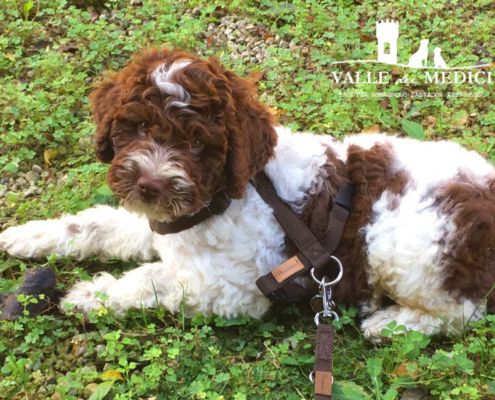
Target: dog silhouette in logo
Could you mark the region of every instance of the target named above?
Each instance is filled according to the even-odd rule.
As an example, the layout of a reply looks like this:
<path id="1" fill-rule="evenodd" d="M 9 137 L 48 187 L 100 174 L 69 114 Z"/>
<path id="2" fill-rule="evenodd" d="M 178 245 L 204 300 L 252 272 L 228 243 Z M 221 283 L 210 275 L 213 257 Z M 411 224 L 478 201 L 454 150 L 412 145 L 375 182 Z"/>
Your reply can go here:
<path id="1" fill-rule="evenodd" d="M 420 46 L 419 50 L 410 57 L 408 66 L 411 67 L 421 68 L 422 67 L 427 67 L 428 49 L 428 45 L 429 41 L 428 39 L 424 39 L 420 41 Z"/>
<path id="2" fill-rule="evenodd" d="M 444 69 L 448 68 L 445 61 L 444 60 L 440 53 L 441 53 L 441 49 L 438 47 L 437 46 L 434 50 L 434 67 L 436 68 L 440 68 Z"/>

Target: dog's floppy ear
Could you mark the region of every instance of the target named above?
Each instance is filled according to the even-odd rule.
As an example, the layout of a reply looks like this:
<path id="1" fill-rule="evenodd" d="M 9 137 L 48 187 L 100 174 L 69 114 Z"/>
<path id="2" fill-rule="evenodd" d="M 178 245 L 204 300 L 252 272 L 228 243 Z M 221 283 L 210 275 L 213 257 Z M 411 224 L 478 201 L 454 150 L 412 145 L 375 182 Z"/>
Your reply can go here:
<path id="1" fill-rule="evenodd" d="M 224 74 L 228 78 L 233 104 L 234 121 L 228 126 L 228 148 L 226 169 L 227 179 L 227 193 L 234 199 L 242 198 L 249 180 L 262 170 L 274 154 L 274 148 L 277 142 L 277 135 L 274 128 L 275 119 L 267 107 L 256 98 L 256 89 L 253 83 L 247 79 L 241 78 L 231 71 L 225 70 Z"/>
<path id="2" fill-rule="evenodd" d="M 102 162 L 107 163 L 111 162 L 114 156 L 114 150 L 111 142 L 110 135 L 112 125 L 117 108 L 120 101 L 121 91 L 121 84 L 113 77 L 109 77 L 103 82 L 89 95 L 92 111 L 96 125 L 95 151 L 97 156 Z"/>

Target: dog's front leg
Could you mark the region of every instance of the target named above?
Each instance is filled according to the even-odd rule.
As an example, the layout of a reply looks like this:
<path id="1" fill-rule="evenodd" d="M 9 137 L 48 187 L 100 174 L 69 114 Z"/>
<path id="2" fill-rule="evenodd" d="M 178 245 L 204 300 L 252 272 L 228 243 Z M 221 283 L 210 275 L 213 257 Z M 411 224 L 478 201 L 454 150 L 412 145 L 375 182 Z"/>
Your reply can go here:
<path id="1" fill-rule="evenodd" d="M 85 281 L 79 282 L 73 286 L 62 300 L 62 306 L 66 303 L 74 304 L 78 310 L 87 313 L 92 310 L 105 306 L 114 310 L 119 314 L 123 314 L 128 308 L 152 308 L 160 306 L 173 313 L 183 311 L 188 317 L 196 314 L 209 315 L 214 314 L 227 317 L 244 314 L 257 318 L 261 317 L 269 308 L 269 302 L 256 287 L 254 280 L 248 285 L 241 285 L 218 276 L 206 276 L 199 271 L 186 265 L 180 265 L 179 261 L 175 263 L 161 262 L 145 264 L 126 273 L 122 278 L 118 279 L 107 273 L 97 275 L 93 281 Z"/>
<path id="2" fill-rule="evenodd" d="M 148 221 L 123 209 L 117 209 L 107 206 L 99 206 L 82 211 L 75 215 L 68 215 L 58 219 L 42 221 L 30 221 L 23 225 L 9 228 L 0 234 L 0 251 L 7 251 L 12 257 L 23 258 L 39 258 L 46 257 L 52 254 L 72 256 L 77 259 L 81 259 L 91 256 L 97 256 L 102 259 L 117 258 L 127 260 L 131 259 L 144 261 L 152 258 L 155 254 L 152 244 L 153 234 L 149 228 Z"/>

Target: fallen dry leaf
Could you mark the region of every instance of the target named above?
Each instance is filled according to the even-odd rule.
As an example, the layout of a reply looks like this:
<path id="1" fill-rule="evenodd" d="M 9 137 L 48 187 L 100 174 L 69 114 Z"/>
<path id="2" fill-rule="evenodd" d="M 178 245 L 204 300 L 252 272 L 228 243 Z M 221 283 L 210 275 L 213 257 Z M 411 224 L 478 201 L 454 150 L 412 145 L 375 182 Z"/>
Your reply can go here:
<path id="1" fill-rule="evenodd" d="M 375 124 L 371 126 L 362 130 L 361 133 L 367 134 L 371 134 L 378 133 L 380 132 L 380 128 L 379 124 Z"/>
<path id="2" fill-rule="evenodd" d="M 50 160 L 56 157 L 59 153 L 57 149 L 48 149 L 44 151 L 44 160 L 47 165 L 51 166 L 52 164 Z"/>
<path id="3" fill-rule="evenodd" d="M 213 34 L 212 34 L 208 37 L 207 42 L 207 47 L 210 47 L 213 43 Z"/>
<path id="4" fill-rule="evenodd" d="M 392 75 L 400 75 L 401 73 L 396 67 L 392 67 L 391 69 Z"/>
<path id="5" fill-rule="evenodd" d="M 371 42 L 377 40 L 373 37 L 362 34 L 360 34 L 360 38 L 362 42 Z"/>
<path id="6" fill-rule="evenodd" d="M 105 381 L 118 380 L 124 380 L 122 374 L 117 371 L 112 369 L 108 369 L 100 374 L 100 378 Z"/>
<path id="7" fill-rule="evenodd" d="M 463 114 L 455 120 L 454 121 L 454 126 L 458 127 L 466 125 L 469 121 L 469 116 L 466 112 L 465 114 Z"/>
<path id="8" fill-rule="evenodd" d="M 411 363 L 401 363 L 403 364 L 399 365 L 394 373 L 394 375 L 398 377 L 406 375 L 408 375 L 415 379 L 416 378 L 418 377 L 418 374 L 407 370 L 407 366 L 412 365 Z"/>
<path id="9" fill-rule="evenodd" d="M 98 19 L 99 15 L 96 11 L 92 10 L 90 14 L 91 16 L 90 23 L 93 23 Z"/>
<path id="10" fill-rule="evenodd" d="M 387 97 L 385 97 L 380 104 L 380 106 L 383 110 L 387 110 L 388 106 L 390 102 L 389 98 Z"/>

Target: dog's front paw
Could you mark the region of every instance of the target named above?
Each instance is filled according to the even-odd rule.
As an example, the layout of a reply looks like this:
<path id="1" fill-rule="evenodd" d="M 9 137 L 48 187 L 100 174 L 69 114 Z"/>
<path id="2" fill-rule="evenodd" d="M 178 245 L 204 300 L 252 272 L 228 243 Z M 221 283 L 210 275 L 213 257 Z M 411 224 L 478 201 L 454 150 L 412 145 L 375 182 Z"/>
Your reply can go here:
<path id="1" fill-rule="evenodd" d="M 67 237 L 66 230 L 62 229 L 58 221 L 32 221 L 23 225 L 9 228 L 0 234 L 0 251 L 5 251 L 15 258 L 38 258 L 45 257 L 53 253 L 64 254 L 63 250 L 66 246 Z"/>
<path id="2" fill-rule="evenodd" d="M 70 310 L 87 314 L 92 310 L 96 310 L 106 305 L 107 301 L 106 294 L 109 288 L 116 280 L 114 277 L 107 273 L 103 273 L 93 279 L 95 281 L 81 281 L 75 284 L 61 300 L 61 306 L 63 310 L 68 311 Z M 75 308 L 70 306 L 74 304 Z"/>

